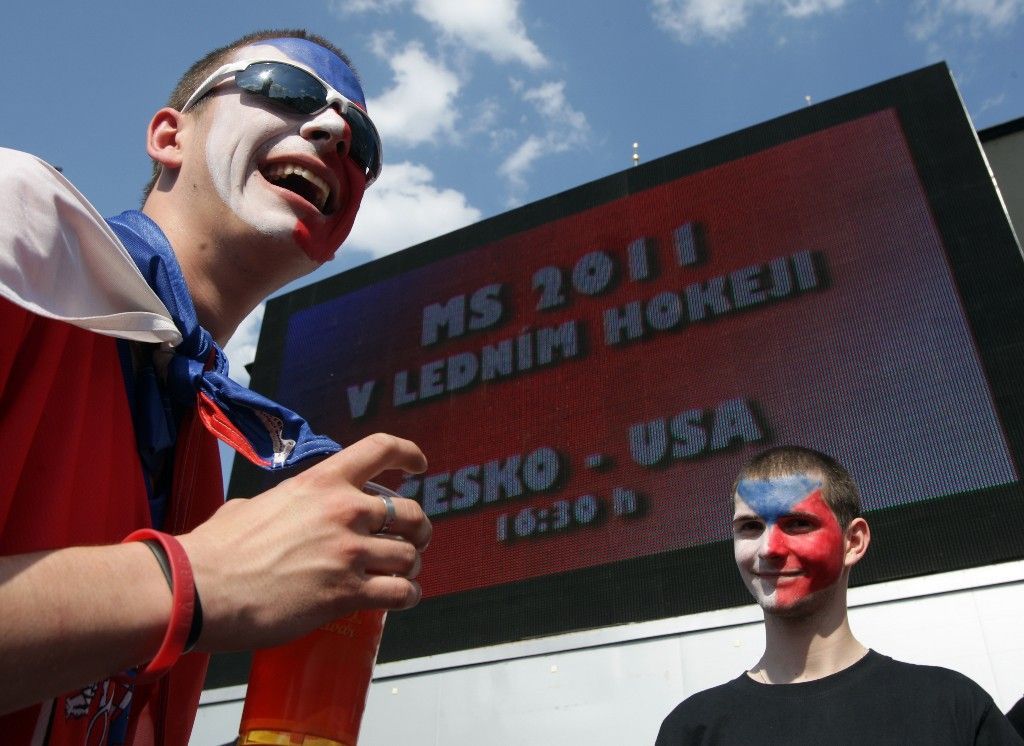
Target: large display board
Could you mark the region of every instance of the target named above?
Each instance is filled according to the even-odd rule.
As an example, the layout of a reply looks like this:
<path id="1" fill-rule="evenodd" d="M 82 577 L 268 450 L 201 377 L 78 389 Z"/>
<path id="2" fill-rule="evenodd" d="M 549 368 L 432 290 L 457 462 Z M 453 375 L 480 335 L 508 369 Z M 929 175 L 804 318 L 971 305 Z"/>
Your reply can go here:
<path id="1" fill-rule="evenodd" d="M 380 660 L 395 660 L 567 631 L 676 615 L 748 602 L 730 559 L 731 483 L 742 462 L 766 446 L 793 442 L 827 451 L 849 467 L 861 486 L 876 540 L 853 580 L 864 583 L 1024 556 L 1024 532 L 1004 530 L 1024 516 L 1020 485 L 1024 265 L 947 68 L 937 65 L 588 184 L 345 273 L 268 303 L 252 385 L 309 417 L 314 428 L 345 443 L 382 430 L 419 442 L 431 461 L 426 475 L 383 481 L 421 502 L 436 528 L 421 577 L 425 598 L 417 609 L 390 616 Z M 230 495 L 249 496 L 269 486 L 269 479 L 243 464 L 233 474 Z"/>

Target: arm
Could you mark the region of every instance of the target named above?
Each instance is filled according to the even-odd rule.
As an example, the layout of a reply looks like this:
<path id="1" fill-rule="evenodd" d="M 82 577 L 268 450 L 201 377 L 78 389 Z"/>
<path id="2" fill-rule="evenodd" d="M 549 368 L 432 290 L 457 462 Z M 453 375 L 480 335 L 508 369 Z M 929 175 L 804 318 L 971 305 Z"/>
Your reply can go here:
<path id="1" fill-rule="evenodd" d="M 386 516 L 383 501 L 360 491 L 359 485 L 390 468 L 419 473 L 427 466 L 421 451 L 411 442 L 384 435 L 368 437 L 254 499 L 229 501 L 205 523 L 179 539 L 189 556 L 204 608 L 204 627 L 198 649 L 209 651 L 246 649 L 284 642 L 358 608 L 400 609 L 415 605 L 421 593 L 415 578 L 431 534 L 430 523 L 415 501 L 395 499 L 397 516 L 387 536 L 375 536 Z M 0 559 L 0 712 L 7 712 L 93 682 L 150 659 L 158 648 L 171 611 L 170 591 L 154 558 L 145 546 L 137 544 L 73 548 Z"/>
<path id="2" fill-rule="evenodd" d="M 13 711 L 143 662 L 158 649 L 171 612 L 171 597 L 158 566 L 146 546 L 134 543 L 107 547 L 80 547 L 0 558 L 0 714 Z M 120 577 L 124 582 L 110 583 L 110 577 Z"/>
<path id="3" fill-rule="evenodd" d="M 1024 746 L 1024 740 L 1004 714 L 998 708 L 992 700 L 986 696 L 988 702 L 976 732 L 974 743 L 980 746 Z"/>

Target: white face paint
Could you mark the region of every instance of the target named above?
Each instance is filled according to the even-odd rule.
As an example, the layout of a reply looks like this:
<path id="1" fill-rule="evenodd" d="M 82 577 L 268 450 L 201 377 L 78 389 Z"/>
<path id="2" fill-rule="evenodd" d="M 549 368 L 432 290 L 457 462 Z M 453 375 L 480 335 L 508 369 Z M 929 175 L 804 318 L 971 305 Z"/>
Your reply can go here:
<path id="1" fill-rule="evenodd" d="M 241 104 L 241 92 L 235 89 L 216 94 L 206 105 L 211 115 L 206 145 L 206 161 L 211 180 L 222 201 L 241 219 L 262 233 L 273 236 L 288 237 L 292 232 L 296 216 L 281 200 L 272 198 L 268 191 L 257 188 L 256 182 L 260 178 L 254 157 L 264 143 L 285 133 L 287 122 L 283 113 L 255 107 L 244 117 L 239 117 L 237 109 Z M 255 56 L 265 56 L 269 59 L 288 59 L 274 48 L 262 46 L 251 49 Z"/>
<path id="2" fill-rule="evenodd" d="M 366 183 L 348 157 L 338 155 L 337 140 L 348 136 L 347 127 L 338 112 L 331 108 L 310 117 L 289 112 L 233 87 L 229 82 L 210 97 L 205 110 L 209 119 L 205 152 L 206 166 L 212 183 L 221 200 L 237 217 L 260 233 L 273 238 L 296 243 L 314 261 L 320 262 L 330 258 L 349 232 Z M 265 177 L 270 169 L 301 168 L 331 191 L 323 214 L 317 205 L 297 194 L 274 184 Z M 273 46 L 256 44 L 237 51 L 234 60 L 293 60 Z"/>

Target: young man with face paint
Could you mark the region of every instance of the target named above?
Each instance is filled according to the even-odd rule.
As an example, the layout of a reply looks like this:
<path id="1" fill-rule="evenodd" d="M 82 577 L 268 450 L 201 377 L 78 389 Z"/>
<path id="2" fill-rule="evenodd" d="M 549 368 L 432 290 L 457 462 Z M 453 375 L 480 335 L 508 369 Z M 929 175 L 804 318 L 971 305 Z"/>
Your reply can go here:
<path id="1" fill-rule="evenodd" d="M 961 674 L 946 669 L 898 662 L 863 646 L 854 636 L 849 625 L 846 596 L 850 571 L 867 551 L 871 532 L 860 512 L 859 490 L 847 471 L 832 458 L 809 449 L 786 446 L 762 452 L 745 466 L 733 487 L 733 545 L 739 575 L 765 615 L 766 648 L 760 660 L 735 680 L 689 697 L 669 714 L 661 726 L 656 746 L 689 744 L 1024 744 L 986 692 Z"/>
<path id="2" fill-rule="evenodd" d="M 418 603 L 420 555 L 430 540 L 431 525 L 415 501 L 366 495 L 360 487 L 385 470 L 423 471 L 427 461 L 416 444 L 388 435 L 374 435 L 344 448 L 313 432 L 299 415 L 230 381 L 221 346 L 264 296 L 327 261 L 347 237 L 365 190 L 380 171 L 380 142 L 350 60 L 322 38 L 293 30 L 252 33 L 195 63 L 148 127 L 147 148 L 156 168 L 141 211 L 130 210 L 105 221 L 55 169 L 27 154 L 0 149 L 0 438 L 6 444 L 0 466 L 0 737 L 5 744 L 186 744 L 189 738 L 209 653 L 281 644 L 359 608 L 403 609 Z M 320 462 L 260 496 L 224 504 L 215 435 L 264 469 L 285 468 L 314 457 Z"/>

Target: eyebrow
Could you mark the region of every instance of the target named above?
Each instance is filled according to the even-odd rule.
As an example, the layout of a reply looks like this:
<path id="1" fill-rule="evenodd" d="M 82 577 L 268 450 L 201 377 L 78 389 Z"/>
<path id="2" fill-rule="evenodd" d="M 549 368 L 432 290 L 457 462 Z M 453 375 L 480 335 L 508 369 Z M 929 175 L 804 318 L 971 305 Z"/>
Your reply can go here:
<path id="1" fill-rule="evenodd" d="M 789 518 L 803 518 L 807 519 L 820 520 L 820 517 L 814 513 L 805 511 L 784 512 L 773 521 L 769 521 L 762 516 L 754 512 L 740 513 L 733 517 L 732 522 L 734 524 L 745 521 L 755 520 L 767 523 Z"/>
<path id="2" fill-rule="evenodd" d="M 783 514 L 780 518 L 803 518 L 816 520 L 820 520 L 820 516 L 814 513 L 805 511 L 795 511 Z"/>
<path id="3" fill-rule="evenodd" d="M 735 524 L 746 521 L 755 520 L 764 522 L 764 518 L 756 514 L 757 513 L 742 513 L 737 515 L 732 519 L 732 523 Z"/>

